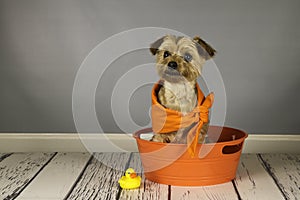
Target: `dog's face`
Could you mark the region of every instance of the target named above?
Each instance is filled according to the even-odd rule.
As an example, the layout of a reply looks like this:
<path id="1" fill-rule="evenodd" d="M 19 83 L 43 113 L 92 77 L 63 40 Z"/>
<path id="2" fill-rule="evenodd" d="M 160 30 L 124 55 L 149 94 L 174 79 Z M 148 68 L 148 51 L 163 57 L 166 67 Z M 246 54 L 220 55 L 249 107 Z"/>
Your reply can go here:
<path id="1" fill-rule="evenodd" d="M 158 74 L 162 79 L 173 83 L 177 83 L 189 81 L 195 81 L 201 73 L 204 62 L 210 58 L 213 57 L 216 51 L 204 41 L 198 37 L 192 39 L 185 37 L 177 37 L 172 35 L 168 35 L 159 39 L 151 45 L 150 50 L 154 56 L 156 55 L 157 62 L 156 66 Z"/>

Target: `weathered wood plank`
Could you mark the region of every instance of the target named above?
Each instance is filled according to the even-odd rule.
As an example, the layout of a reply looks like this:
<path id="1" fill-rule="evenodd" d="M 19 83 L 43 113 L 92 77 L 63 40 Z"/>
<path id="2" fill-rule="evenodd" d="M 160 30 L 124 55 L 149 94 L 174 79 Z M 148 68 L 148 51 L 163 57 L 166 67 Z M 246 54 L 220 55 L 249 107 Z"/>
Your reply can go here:
<path id="1" fill-rule="evenodd" d="M 130 154 L 128 153 L 97 153 L 88 165 L 86 169 L 76 184 L 73 190 L 70 194 L 67 199 L 81 200 L 92 199 L 117 199 L 118 194 L 120 189 L 118 182 L 119 178 L 121 177 L 126 166 L 129 160 Z"/>
<path id="2" fill-rule="evenodd" d="M 262 154 L 261 157 L 265 165 L 269 171 L 269 172 L 283 192 L 287 199 L 300 199 L 300 154 Z"/>
<path id="3" fill-rule="evenodd" d="M 17 197 L 17 200 L 34 199 L 64 199 L 69 192 L 75 182 L 82 171 L 85 167 L 91 156 L 89 153 L 58 153 L 51 161 L 39 174 L 30 184 L 29 186 L 25 188 L 23 192 Z"/>
<path id="4" fill-rule="evenodd" d="M 189 200 L 200 199 L 207 200 L 218 199 L 231 200 L 238 199 L 238 197 L 236 193 L 233 185 L 231 181 L 227 183 L 211 186 L 191 187 L 187 187 L 171 186 L 171 199 L 174 200 Z"/>
<path id="5" fill-rule="evenodd" d="M 16 197 L 36 175 L 43 167 L 53 156 L 56 153 L 15 153 L 7 158 L 0 162 L 0 199 L 10 199 Z"/>
<path id="6" fill-rule="evenodd" d="M 242 154 L 241 161 L 237 173 L 236 178 L 234 181 L 239 194 L 243 200 L 250 199 L 248 200 L 259 199 L 274 199 L 278 200 L 281 199 L 285 199 L 277 186 L 272 178 L 264 168 L 261 162 L 256 154 Z"/>
<path id="7" fill-rule="evenodd" d="M 143 173 L 143 170 L 140 158 L 139 153 L 133 153 L 130 160 L 128 167 L 132 167 L 141 177 L 142 178 L 142 182 L 140 188 L 132 190 L 122 190 L 119 200 L 134 200 L 138 199 L 149 200 L 161 200 L 168 199 L 168 185 L 166 185 L 155 183 L 146 179 Z"/>

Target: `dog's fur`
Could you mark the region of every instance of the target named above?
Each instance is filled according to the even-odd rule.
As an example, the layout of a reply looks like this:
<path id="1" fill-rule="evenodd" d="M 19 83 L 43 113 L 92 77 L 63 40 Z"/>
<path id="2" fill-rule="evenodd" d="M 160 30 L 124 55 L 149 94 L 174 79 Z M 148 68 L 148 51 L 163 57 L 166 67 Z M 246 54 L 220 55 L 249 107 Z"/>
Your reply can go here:
<path id="1" fill-rule="evenodd" d="M 150 48 L 151 53 L 156 56 L 156 69 L 162 81 L 162 86 L 157 95 L 160 103 L 167 108 L 182 112 L 183 114 L 191 112 L 195 107 L 197 103 L 197 98 L 196 87 L 197 77 L 201 75 L 202 67 L 205 61 L 213 57 L 216 51 L 209 45 L 199 37 L 192 39 L 185 37 L 177 37 L 170 34 L 159 39 L 152 44 Z M 182 128 L 175 132 L 160 134 L 154 134 L 152 141 L 168 143 L 170 142 L 179 143 L 186 143 L 186 135 L 191 127 Z M 208 123 L 203 125 L 199 139 L 199 143 L 203 142 L 208 127 Z"/>

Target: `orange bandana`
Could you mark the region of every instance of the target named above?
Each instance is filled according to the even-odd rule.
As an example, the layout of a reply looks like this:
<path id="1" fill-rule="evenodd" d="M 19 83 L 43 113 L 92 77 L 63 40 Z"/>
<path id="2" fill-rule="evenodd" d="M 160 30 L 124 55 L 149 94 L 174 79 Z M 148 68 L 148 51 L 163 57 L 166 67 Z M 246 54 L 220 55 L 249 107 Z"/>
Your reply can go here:
<path id="1" fill-rule="evenodd" d="M 204 123 L 208 122 L 209 118 L 209 110 L 213 103 L 214 95 L 215 94 L 211 93 L 205 98 L 198 84 L 196 84 L 197 92 L 197 98 L 198 102 L 196 107 L 189 113 L 185 114 L 185 115 L 178 111 L 173 110 L 166 108 L 159 103 L 157 99 L 157 94 L 160 87 L 160 83 L 156 83 L 152 90 L 152 128 L 154 133 L 160 133 L 160 134 L 172 132 L 177 131 L 181 128 L 185 128 L 191 126 L 194 122 L 195 124 L 190 130 L 187 135 L 188 151 L 192 157 L 194 157 L 198 141 L 199 134 Z"/>

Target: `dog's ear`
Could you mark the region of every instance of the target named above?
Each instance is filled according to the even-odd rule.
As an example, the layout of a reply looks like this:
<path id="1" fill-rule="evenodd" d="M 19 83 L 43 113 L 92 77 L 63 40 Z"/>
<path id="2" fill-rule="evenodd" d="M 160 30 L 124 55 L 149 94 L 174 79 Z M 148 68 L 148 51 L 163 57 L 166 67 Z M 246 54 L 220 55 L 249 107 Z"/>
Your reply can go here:
<path id="1" fill-rule="evenodd" d="M 198 36 L 196 36 L 192 39 L 196 42 L 197 46 L 198 53 L 207 60 L 211 58 L 215 55 L 216 51 L 214 48 L 213 48 Z"/>
<path id="2" fill-rule="evenodd" d="M 157 52 L 160 46 L 164 40 L 165 36 L 161 38 L 156 41 L 155 42 L 151 44 L 150 48 L 150 52 L 154 55 L 156 55 Z"/>

